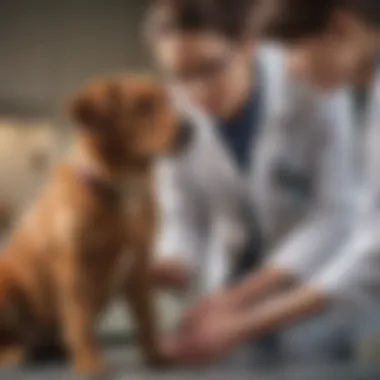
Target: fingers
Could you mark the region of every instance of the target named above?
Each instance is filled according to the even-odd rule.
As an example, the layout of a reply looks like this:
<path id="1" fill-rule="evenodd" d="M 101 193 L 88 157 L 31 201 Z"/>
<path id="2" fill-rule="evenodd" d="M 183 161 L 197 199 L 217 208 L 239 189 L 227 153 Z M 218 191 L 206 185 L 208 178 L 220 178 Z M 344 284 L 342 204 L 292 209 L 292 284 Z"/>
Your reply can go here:
<path id="1" fill-rule="evenodd" d="M 190 330 L 206 316 L 213 312 L 213 305 L 211 301 L 207 298 L 193 306 L 186 312 L 182 319 L 180 326 L 182 330 Z"/>
<path id="2" fill-rule="evenodd" d="M 189 268 L 188 268 L 180 262 L 175 260 L 169 260 L 161 263 L 157 263 L 153 270 L 153 274 L 154 280 L 156 284 L 159 288 L 170 289 L 182 289 L 186 288 L 189 284 L 191 280 L 192 274 Z"/>
<path id="3" fill-rule="evenodd" d="M 193 329 L 186 332 L 182 331 L 167 338 L 163 344 L 162 348 L 165 357 L 172 362 L 181 365 L 200 365 L 205 364 L 208 360 L 208 356 L 206 355 L 207 345 L 204 339 L 201 329 Z"/>

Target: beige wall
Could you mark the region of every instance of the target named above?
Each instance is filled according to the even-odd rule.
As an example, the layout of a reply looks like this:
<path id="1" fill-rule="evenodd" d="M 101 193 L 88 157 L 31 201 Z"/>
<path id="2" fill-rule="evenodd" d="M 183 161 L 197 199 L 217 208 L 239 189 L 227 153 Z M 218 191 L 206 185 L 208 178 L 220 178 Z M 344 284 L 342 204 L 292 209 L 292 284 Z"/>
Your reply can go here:
<path id="1" fill-rule="evenodd" d="M 26 207 L 37 192 L 44 184 L 52 166 L 56 160 L 60 151 L 56 132 L 52 125 L 46 121 L 42 120 L 29 121 L 14 119 L 0 119 L 0 206 L 6 206 L 14 217 Z"/>

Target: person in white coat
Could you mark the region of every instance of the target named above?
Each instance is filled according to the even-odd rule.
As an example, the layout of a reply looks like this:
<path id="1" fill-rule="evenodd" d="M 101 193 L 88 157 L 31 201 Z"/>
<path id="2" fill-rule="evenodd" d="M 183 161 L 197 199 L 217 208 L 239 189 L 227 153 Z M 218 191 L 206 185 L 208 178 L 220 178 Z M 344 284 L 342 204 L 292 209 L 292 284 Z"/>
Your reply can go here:
<path id="1" fill-rule="evenodd" d="M 355 193 L 353 200 L 355 210 L 354 227 L 349 237 L 341 243 L 340 248 L 318 268 L 312 266 L 311 277 L 297 286 L 274 297 L 262 299 L 263 295 L 268 295 L 267 289 L 263 292 L 262 284 L 268 281 L 255 274 L 232 288 L 225 289 L 209 297 L 196 306 L 186 315 L 181 332 L 172 343 L 171 350 L 173 356 L 182 361 L 207 361 L 214 360 L 248 339 L 254 339 L 288 325 L 330 309 L 338 308 L 345 311 L 354 310 L 363 313 L 375 305 L 380 296 L 380 212 L 379 208 L 380 184 L 379 168 L 380 120 L 380 75 L 376 68 L 380 43 L 380 3 L 376 0 L 348 0 L 332 1 L 279 0 L 271 3 L 277 5 L 267 15 L 265 26 L 266 35 L 287 44 L 293 73 L 325 91 L 345 94 L 346 102 L 351 104 L 348 110 L 356 124 L 355 148 L 353 152 L 355 173 L 355 182 L 350 184 L 350 191 Z M 307 239 L 313 251 L 319 248 L 325 237 L 313 226 L 316 239 Z M 283 256 L 284 262 L 296 264 L 292 259 L 297 256 L 294 250 L 292 254 Z M 343 175 L 338 168 L 334 168 L 336 177 Z M 301 263 L 305 256 L 298 256 Z"/>
<path id="2" fill-rule="evenodd" d="M 259 46 L 252 38 L 250 24 L 252 1 L 240 0 L 238 6 L 228 1 L 178 0 L 155 0 L 153 4 L 149 26 L 151 42 L 160 68 L 172 89 L 174 101 L 193 126 L 193 141 L 181 156 L 162 165 L 159 171 L 163 209 L 162 231 L 158 251 L 176 255 L 190 271 L 200 273 L 203 287 L 206 292 L 220 287 L 232 276 L 233 264 L 253 234 L 244 215 L 248 209 L 255 217 L 262 241 L 261 251 L 271 253 L 271 265 L 264 267 L 265 277 L 275 287 L 306 278 L 328 259 L 349 231 L 354 210 L 352 206 L 353 170 L 352 160 L 353 138 L 353 126 L 347 111 L 348 105 L 343 93 L 325 97 L 287 71 L 287 58 L 280 46 Z M 176 273 L 180 267 L 169 265 Z"/>

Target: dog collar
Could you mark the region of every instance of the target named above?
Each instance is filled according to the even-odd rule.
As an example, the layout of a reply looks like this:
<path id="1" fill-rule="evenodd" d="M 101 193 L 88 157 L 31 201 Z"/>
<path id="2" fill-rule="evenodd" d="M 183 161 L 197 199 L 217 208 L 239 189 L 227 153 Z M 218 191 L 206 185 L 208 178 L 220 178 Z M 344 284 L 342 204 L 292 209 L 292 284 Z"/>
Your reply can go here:
<path id="1" fill-rule="evenodd" d="M 77 170 L 77 175 L 82 183 L 84 183 L 87 187 L 91 189 L 94 194 L 107 203 L 110 204 L 118 205 L 122 203 L 123 195 L 123 191 L 116 184 L 109 181 L 101 178 L 93 174 L 91 171 L 82 169 Z"/>
<path id="2" fill-rule="evenodd" d="M 140 202 L 141 197 L 144 192 L 144 182 L 141 182 L 141 179 L 131 179 L 123 185 L 105 179 L 98 176 L 89 170 L 76 168 L 76 171 L 80 181 L 93 191 L 92 192 L 105 202 L 109 204 L 119 207 L 127 208 L 128 211 L 132 211 L 136 209 Z"/>

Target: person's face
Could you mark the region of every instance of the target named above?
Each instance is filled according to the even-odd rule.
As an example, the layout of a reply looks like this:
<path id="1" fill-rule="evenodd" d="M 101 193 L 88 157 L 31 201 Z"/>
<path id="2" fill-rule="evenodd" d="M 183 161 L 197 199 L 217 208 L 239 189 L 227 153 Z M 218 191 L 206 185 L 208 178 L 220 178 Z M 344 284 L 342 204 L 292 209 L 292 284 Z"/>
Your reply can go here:
<path id="1" fill-rule="evenodd" d="M 367 30 L 357 23 L 352 18 L 348 19 L 344 18 L 336 18 L 325 31 L 320 36 L 303 40 L 288 46 L 288 54 L 290 69 L 294 72 L 315 85 L 327 89 L 333 89 L 356 81 L 361 72 L 365 70 L 367 62 L 372 60 L 371 40 L 372 39 Z"/>
<path id="2" fill-rule="evenodd" d="M 234 43 L 218 35 L 206 32 L 190 33 L 173 33 L 157 38 L 154 43 L 155 55 L 159 66 L 165 77 L 193 103 L 215 117 L 228 117 L 234 110 L 232 109 L 235 105 L 252 73 L 252 65 L 253 54 L 252 45 L 241 42 Z"/>

